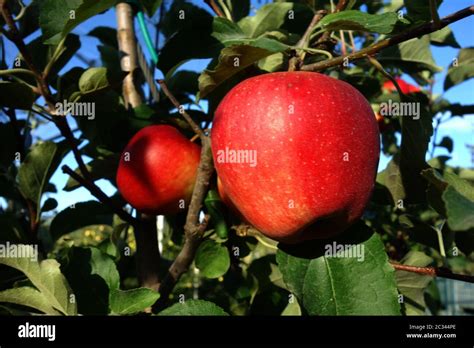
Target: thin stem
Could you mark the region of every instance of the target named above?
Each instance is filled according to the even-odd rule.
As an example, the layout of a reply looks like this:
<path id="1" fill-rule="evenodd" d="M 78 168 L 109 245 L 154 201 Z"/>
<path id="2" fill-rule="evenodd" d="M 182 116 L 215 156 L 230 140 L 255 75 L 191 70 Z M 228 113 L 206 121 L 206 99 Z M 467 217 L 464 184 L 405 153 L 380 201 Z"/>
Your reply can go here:
<path id="1" fill-rule="evenodd" d="M 179 113 L 183 116 L 190 126 L 191 126 L 195 133 L 199 135 L 201 139 L 206 138 L 206 136 L 200 127 L 193 121 L 191 117 L 184 109 L 179 103 L 178 101 L 172 94 L 168 88 L 164 80 L 157 80 L 160 85 L 165 95 L 169 98 L 173 105 L 177 108 Z"/>
<path id="2" fill-rule="evenodd" d="M 225 17 L 225 16 L 222 12 L 218 5 L 216 4 L 214 0 L 204 0 L 204 1 L 215 13 L 218 17 Z"/>
<path id="3" fill-rule="evenodd" d="M 391 261 L 391 265 L 397 270 L 411 272 L 423 275 L 434 277 L 438 277 L 456 280 L 464 281 L 470 283 L 474 283 L 474 276 L 453 273 L 448 269 L 444 268 L 428 267 L 419 267 L 415 266 L 403 265 L 392 262 Z"/>
<path id="4" fill-rule="evenodd" d="M 31 71 L 27 69 L 17 68 L 13 68 L 15 69 L 1 70 L 0 71 L 0 76 L 8 76 L 18 74 L 27 74 L 35 78 L 36 77 L 34 73 Z"/>

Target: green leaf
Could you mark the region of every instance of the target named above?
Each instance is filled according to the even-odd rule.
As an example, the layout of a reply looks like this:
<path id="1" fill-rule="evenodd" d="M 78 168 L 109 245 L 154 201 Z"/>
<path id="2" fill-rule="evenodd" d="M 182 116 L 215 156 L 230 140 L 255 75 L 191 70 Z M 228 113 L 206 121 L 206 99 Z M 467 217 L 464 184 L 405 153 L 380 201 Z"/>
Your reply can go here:
<path id="1" fill-rule="evenodd" d="M 432 277 L 411 272 L 396 270 L 395 275 L 397 286 L 404 298 L 404 307 L 407 315 L 425 315 L 426 304 L 424 298 L 424 292 L 433 279 Z M 402 259 L 402 264 L 411 266 L 424 267 L 428 266 L 433 260 L 432 258 L 421 252 L 417 251 L 411 251 Z"/>
<path id="2" fill-rule="evenodd" d="M 196 267 L 200 270 L 200 274 L 207 278 L 218 278 L 226 273 L 230 266 L 230 258 L 229 253 L 226 247 L 211 240 L 205 240 L 199 247 L 196 253 L 195 261 Z"/>
<path id="3" fill-rule="evenodd" d="M 119 0 L 103 0 L 99 1 L 93 0 L 64 0 L 60 1 L 54 0 L 42 0 L 40 3 L 40 14 L 39 21 L 43 34 L 45 44 L 57 44 L 70 32 L 78 25 L 88 19 L 116 5 Z"/>
<path id="4" fill-rule="evenodd" d="M 449 46 L 455 48 L 460 48 L 459 44 L 455 38 L 453 33 L 450 28 L 447 26 L 442 29 L 437 31 L 430 34 L 429 35 L 431 44 L 435 45 L 436 46 Z"/>
<path id="5" fill-rule="evenodd" d="M 378 14 L 371 14 L 355 10 L 348 10 L 336 13 L 329 14 L 322 18 L 318 25 L 320 27 L 325 31 L 348 30 L 352 30 L 366 32 L 373 32 L 381 34 L 387 34 L 391 33 L 398 21 L 398 14 L 393 12 Z"/>
<path id="6" fill-rule="evenodd" d="M 228 230 L 224 214 L 225 208 L 221 200 L 219 195 L 216 190 L 209 190 L 204 202 L 207 210 L 211 218 L 211 222 L 217 234 L 220 238 L 225 239 L 228 237 Z"/>
<path id="7" fill-rule="evenodd" d="M 461 193 L 456 190 L 453 186 L 448 186 L 442 196 L 445 203 L 448 217 L 448 224 L 451 230 L 456 231 L 466 231 L 474 227 L 474 200 L 468 198 Z M 474 188 L 471 188 L 472 192 L 474 192 Z"/>
<path id="8" fill-rule="evenodd" d="M 470 47 L 471 48 L 464 48 L 459 51 L 458 57 L 454 60 L 452 65 L 449 67 L 447 75 L 444 82 L 444 89 L 445 91 L 452 87 L 461 83 L 473 77 L 474 77 L 474 48 Z"/>
<path id="9" fill-rule="evenodd" d="M 159 313 L 158 315 L 163 316 L 229 316 L 224 310 L 213 303 L 208 301 L 200 300 L 187 300 L 183 303 L 177 303 L 167 308 Z"/>
<path id="10" fill-rule="evenodd" d="M 163 0 L 139 0 L 139 1 L 145 10 L 147 15 L 150 17 L 154 17 L 153 16 L 158 10 Z"/>
<path id="11" fill-rule="evenodd" d="M 75 292 L 79 312 L 82 314 L 105 315 L 109 312 L 109 299 L 111 292 L 119 289 L 120 281 L 120 277 L 115 264 L 111 257 L 94 247 L 83 248 L 81 247 L 74 247 L 69 250 L 67 263 L 63 268 L 64 273 Z"/>
<path id="12" fill-rule="evenodd" d="M 55 310 L 44 295 L 43 293 L 32 287 L 25 286 L 6 290 L 0 292 L 0 302 L 5 302 L 25 306 L 36 309 L 45 314 L 52 315 L 60 315 L 61 313 Z"/>
<path id="13" fill-rule="evenodd" d="M 27 257 L 7 257 L 5 258 L 1 257 L 0 263 L 18 270 L 24 273 L 35 287 L 36 287 L 45 299 L 37 299 L 44 304 L 46 300 L 49 305 L 62 314 L 67 315 L 73 315 L 77 314 L 77 310 L 75 302 L 71 301 L 72 292 L 66 279 L 61 272 L 59 263 L 53 259 L 44 260 L 40 263 L 34 261 Z M 29 255 L 34 255 L 35 251 L 31 246 L 25 245 L 24 248 L 28 249 Z"/>
<path id="14" fill-rule="evenodd" d="M 443 176 L 432 167 L 423 171 L 422 175 L 430 184 L 431 193 L 430 198 L 430 204 L 441 214 L 447 217 L 448 225 L 452 231 L 467 231 L 474 227 L 474 186 L 468 180 L 462 179 L 456 174 L 445 171 Z"/>
<path id="15" fill-rule="evenodd" d="M 34 203 L 36 207 L 40 207 L 41 197 L 51 177 L 56 170 L 66 152 L 64 143 L 56 143 L 49 141 L 37 143 L 30 151 L 21 165 L 18 171 L 18 179 L 20 191 L 24 197 Z M 38 208 L 38 214 L 37 218 L 39 218 L 40 211 Z"/>
<path id="16" fill-rule="evenodd" d="M 218 63 L 212 70 L 206 69 L 199 78 L 199 98 L 204 98 L 221 84 L 239 72 L 243 70 L 259 60 L 275 53 L 284 51 L 289 47 L 275 40 L 262 38 L 257 41 L 251 42 L 245 45 L 237 45 L 224 48 L 221 52 Z"/>
<path id="17" fill-rule="evenodd" d="M 107 75 L 107 69 L 103 67 L 93 67 L 95 68 L 90 68 L 85 71 L 81 76 L 79 80 L 79 89 L 82 94 L 88 94 L 98 92 L 107 89 L 110 85 Z"/>
<path id="18" fill-rule="evenodd" d="M 426 78 L 423 78 L 420 72 L 427 71 L 431 74 L 442 71 L 442 68 L 436 65 L 432 55 L 429 36 L 426 35 L 422 37 L 403 42 L 395 46 L 389 47 L 380 53 L 379 58 L 380 63 L 399 68 L 403 71 L 422 81 L 426 82 Z"/>
<path id="19" fill-rule="evenodd" d="M 111 313 L 118 315 L 130 315 L 142 312 L 147 308 L 152 306 L 156 302 L 160 296 L 159 293 L 147 288 L 138 288 L 136 289 L 128 290 L 124 291 L 120 290 L 115 290 L 111 293 L 110 304 Z"/>
<path id="20" fill-rule="evenodd" d="M 302 314 L 301 308 L 296 299 L 293 302 L 289 302 L 287 306 L 281 314 L 281 316 L 301 316 Z"/>
<path id="21" fill-rule="evenodd" d="M 52 240 L 56 240 L 64 235 L 72 232 L 80 228 L 92 225 L 103 224 L 111 225 L 113 213 L 110 209 L 101 203 L 96 201 L 88 201 L 86 202 L 81 202 L 74 205 L 63 210 L 55 216 L 50 225 L 50 232 Z M 95 212 L 92 215 L 91 212 Z"/>
<path id="22" fill-rule="evenodd" d="M 399 156 L 395 155 L 390 161 L 387 166 L 385 170 L 377 175 L 377 182 L 381 183 L 381 184 L 386 186 L 390 193 L 392 197 L 394 204 L 397 204 L 406 197 L 405 189 L 403 185 L 402 178 L 400 173 L 399 160 Z"/>
<path id="23" fill-rule="evenodd" d="M 277 261 L 289 290 L 298 298 L 300 305 L 305 308 L 306 312 L 311 315 L 400 315 L 400 307 L 397 300 L 397 293 L 394 276 L 394 270 L 390 265 L 382 242 L 377 234 L 373 234 L 357 247 L 362 247 L 364 258 L 362 262 L 357 258 L 323 256 L 325 252 L 321 251 L 322 255 L 314 258 L 306 258 L 291 255 L 279 249 L 277 253 Z M 325 241 L 326 247 L 321 240 L 318 245 L 325 249 L 334 241 Z M 355 251 L 354 247 L 350 250 Z"/>
<path id="24" fill-rule="evenodd" d="M 36 97 L 33 91 L 28 85 L 18 82 L 14 82 L 0 81 L 0 106 L 2 107 L 13 108 L 17 109 L 30 110 L 34 101 L 35 101 Z M 14 98 L 11 97 L 14 96 Z"/>
<path id="25" fill-rule="evenodd" d="M 277 3 L 267 4 L 261 7 L 254 16 L 245 17 L 238 22 L 238 24 L 246 35 L 251 38 L 255 38 L 265 33 L 266 32 L 278 29 L 283 26 L 289 15 L 289 11 L 293 9 L 295 5 L 292 3 L 287 2 L 283 3 Z"/>

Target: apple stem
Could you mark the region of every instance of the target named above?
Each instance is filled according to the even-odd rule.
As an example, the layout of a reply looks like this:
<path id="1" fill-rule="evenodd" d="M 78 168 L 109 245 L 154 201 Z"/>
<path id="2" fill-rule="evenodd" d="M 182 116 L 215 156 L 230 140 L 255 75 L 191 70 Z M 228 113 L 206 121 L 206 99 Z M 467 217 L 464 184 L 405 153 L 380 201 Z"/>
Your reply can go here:
<path id="1" fill-rule="evenodd" d="M 173 95 L 167 86 L 164 80 L 157 80 L 160 85 L 165 95 L 169 98 L 172 103 L 178 110 L 178 111 L 188 123 L 197 135 L 202 139 L 207 137 L 204 133 L 202 129 L 194 122 L 192 118 L 185 110 L 175 97 Z"/>
<path id="2" fill-rule="evenodd" d="M 421 267 L 405 265 L 399 264 L 392 261 L 391 262 L 392 267 L 397 270 L 411 272 L 429 276 L 434 277 L 439 277 L 456 280 L 464 281 L 470 283 L 474 283 L 474 276 L 453 273 L 448 269 L 444 268 L 428 267 Z"/>

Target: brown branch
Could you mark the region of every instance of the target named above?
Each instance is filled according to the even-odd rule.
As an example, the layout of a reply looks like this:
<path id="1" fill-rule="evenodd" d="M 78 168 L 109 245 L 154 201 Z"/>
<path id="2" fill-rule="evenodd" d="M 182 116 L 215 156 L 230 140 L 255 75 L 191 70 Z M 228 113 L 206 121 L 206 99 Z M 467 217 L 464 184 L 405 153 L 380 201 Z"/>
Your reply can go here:
<path id="1" fill-rule="evenodd" d="M 391 261 L 392 266 L 397 270 L 411 272 L 429 276 L 434 277 L 438 277 L 450 279 L 463 281 L 471 283 L 474 283 L 474 276 L 453 273 L 448 269 L 444 268 L 426 267 L 420 267 L 405 265 L 398 264 Z"/>
<path id="2" fill-rule="evenodd" d="M 313 31 L 318 22 L 327 14 L 327 10 L 318 10 L 314 15 L 312 19 L 305 32 L 296 45 L 295 48 L 307 48 L 310 38 Z M 304 59 L 305 53 L 304 51 L 296 55 L 289 60 L 289 64 L 288 71 L 293 71 L 298 70 Z"/>
<path id="3" fill-rule="evenodd" d="M 117 36 L 120 54 L 121 54 L 121 67 L 123 72 L 128 72 L 127 76 L 124 78 L 122 87 L 123 89 L 123 95 L 127 106 L 134 108 L 142 104 L 142 97 L 138 86 L 134 77 L 134 71 L 138 68 L 137 61 L 137 45 L 134 28 L 133 10 L 131 4 L 124 2 L 122 2 L 116 5 L 117 31 Z"/>
<path id="4" fill-rule="evenodd" d="M 106 205 L 117 215 L 123 220 L 129 223 L 133 226 L 135 226 L 138 224 L 138 220 L 132 216 L 124 210 L 118 205 L 99 188 L 96 184 L 91 181 L 87 180 L 80 175 L 74 171 L 67 165 L 63 165 L 61 168 L 63 172 L 67 174 L 88 190 L 95 197 L 101 202 Z"/>
<path id="5" fill-rule="evenodd" d="M 157 80 L 166 96 L 169 98 L 172 103 L 178 110 L 178 111 L 185 119 L 192 128 L 197 135 L 202 139 L 207 138 L 201 128 L 193 121 L 191 116 L 185 111 L 179 103 L 178 101 L 172 94 L 169 90 L 164 80 Z"/>
<path id="6" fill-rule="evenodd" d="M 205 3 L 215 12 L 218 17 L 225 17 L 225 16 L 221 10 L 215 2 L 214 0 L 204 0 Z"/>
<path id="7" fill-rule="evenodd" d="M 319 62 L 302 66 L 300 70 L 307 71 L 318 71 L 343 64 L 343 61 L 360 59 L 376 53 L 383 49 L 417 37 L 431 33 L 443 28 L 448 25 L 474 14 L 474 6 L 471 6 L 449 15 L 441 19 L 441 26 L 437 28 L 433 21 L 421 25 L 411 30 L 373 44 L 373 45 L 356 52 Z"/>
<path id="8" fill-rule="evenodd" d="M 200 137 L 202 148 L 200 162 L 198 168 L 196 181 L 186 218 L 186 222 L 184 228 L 185 239 L 183 247 L 169 269 L 159 288 L 160 298 L 153 308 L 157 309 L 162 308 L 168 300 L 170 294 L 182 274 L 188 270 L 195 256 L 197 250 L 202 240 L 202 236 L 208 224 L 209 217 L 207 215 L 202 223 L 199 222 L 199 216 L 203 202 L 208 190 L 210 180 L 214 170 L 210 139 L 199 127 L 184 110 L 182 115 Z M 165 95 L 171 100 L 175 107 L 180 108 L 179 103 L 169 90 L 163 80 L 159 81 Z"/>

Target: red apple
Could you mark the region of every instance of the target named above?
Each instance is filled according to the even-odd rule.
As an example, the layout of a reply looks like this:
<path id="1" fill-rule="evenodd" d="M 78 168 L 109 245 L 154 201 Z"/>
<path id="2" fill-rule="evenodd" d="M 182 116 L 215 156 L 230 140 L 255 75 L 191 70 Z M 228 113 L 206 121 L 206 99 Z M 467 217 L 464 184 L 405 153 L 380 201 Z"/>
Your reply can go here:
<path id="1" fill-rule="evenodd" d="M 262 75 L 245 80 L 232 89 L 224 98 L 216 110 L 212 131 L 212 147 L 215 165 L 224 192 L 247 220 L 268 237 L 288 243 L 296 243 L 306 240 L 331 237 L 343 231 L 361 216 L 370 197 L 374 184 L 380 149 L 378 126 L 373 112 L 367 100 L 354 88 L 346 83 L 321 74 L 308 72 L 279 72 Z"/>
<path id="2" fill-rule="evenodd" d="M 420 92 L 421 90 L 419 87 L 406 82 L 402 78 L 398 77 L 395 78 L 395 79 L 399 86 L 402 92 L 405 94 Z M 393 82 L 389 80 L 389 81 L 384 82 L 382 89 L 388 92 L 397 92 L 397 90 Z"/>
<path id="3" fill-rule="evenodd" d="M 144 213 L 156 215 L 161 214 L 173 214 L 184 208 L 191 197 L 196 177 L 198 165 L 200 160 L 200 147 L 189 140 L 173 127 L 166 125 L 153 125 L 142 129 L 130 140 L 122 154 L 117 171 L 117 185 L 120 192 L 126 201 L 139 211 Z"/>

